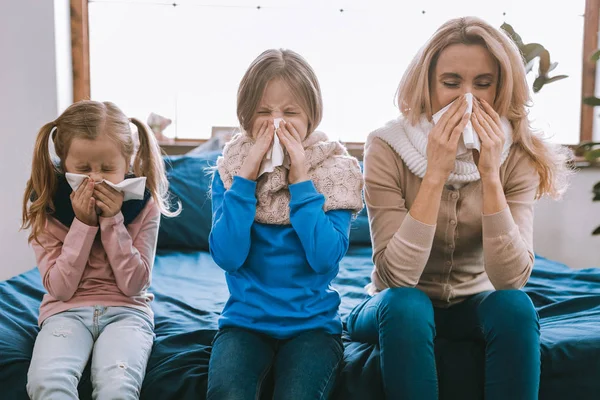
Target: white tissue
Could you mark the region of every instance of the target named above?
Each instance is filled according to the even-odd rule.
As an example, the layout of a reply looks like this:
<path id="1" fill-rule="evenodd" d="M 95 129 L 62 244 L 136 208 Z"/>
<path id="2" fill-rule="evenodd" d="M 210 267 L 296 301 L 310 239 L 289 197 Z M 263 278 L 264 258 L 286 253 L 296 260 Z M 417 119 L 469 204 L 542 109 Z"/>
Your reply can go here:
<path id="1" fill-rule="evenodd" d="M 275 134 L 271 146 L 267 152 L 261 164 L 258 176 L 260 177 L 262 174 L 267 173 L 273 172 L 276 167 L 280 166 L 284 166 L 285 168 L 289 168 L 289 161 L 287 156 L 280 142 L 279 138 L 277 134 Z M 277 118 L 273 120 L 276 131 L 279 127 L 279 125 L 283 118 Z"/>
<path id="2" fill-rule="evenodd" d="M 120 192 L 124 193 L 124 201 L 133 200 L 141 200 L 144 198 L 144 194 L 146 181 L 146 177 L 139 177 L 137 178 L 128 178 L 117 184 L 115 184 L 107 180 L 96 182 L 97 184 L 103 182 Z M 70 173 L 65 173 L 66 178 L 73 191 L 76 191 L 84 180 L 90 177 L 86 175 Z"/>
<path id="3" fill-rule="evenodd" d="M 462 140 L 458 142 L 457 156 L 460 156 L 469 153 L 471 149 L 481 150 L 481 144 L 479 139 L 473 128 L 470 118 L 462 134 Z M 432 119 L 434 123 L 437 123 L 443 114 L 451 107 L 454 102 L 452 102 L 433 115 Z M 473 101 L 473 95 L 470 93 L 466 93 L 465 96 L 467 103 L 467 108 L 464 114 L 471 113 L 472 115 Z"/>

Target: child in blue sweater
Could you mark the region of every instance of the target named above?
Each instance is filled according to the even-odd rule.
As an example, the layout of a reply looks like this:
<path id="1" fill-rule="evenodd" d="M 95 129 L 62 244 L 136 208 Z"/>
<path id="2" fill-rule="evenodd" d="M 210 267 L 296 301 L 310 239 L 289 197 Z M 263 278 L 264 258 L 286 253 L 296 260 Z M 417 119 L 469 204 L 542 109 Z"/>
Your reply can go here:
<path id="1" fill-rule="evenodd" d="M 322 102 L 319 83 L 313 70 L 301 56 L 290 50 L 267 50 L 252 63 L 242 79 L 238 92 L 237 111 L 241 132 L 228 143 L 218 161 L 212 185 L 213 223 L 210 239 L 210 249 L 214 260 L 225 272 L 230 295 L 219 322 L 219 331 L 213 343 L 208 382 L 208 399 L 258 399 L 268 374 L 274 375 L 274 399 L 300 399 L 327 398 L 333 389 L 343 357 L 341 337 L 342 325 L 338 311 L 340 296 L 330 283 L 338 273 L 340 261 L 347 251 L 352 214 L 362 208 L 362 176 L 358 163 L 339 142 L 330 141 L 324 133 L 315 130 L 321 120 Z"/>

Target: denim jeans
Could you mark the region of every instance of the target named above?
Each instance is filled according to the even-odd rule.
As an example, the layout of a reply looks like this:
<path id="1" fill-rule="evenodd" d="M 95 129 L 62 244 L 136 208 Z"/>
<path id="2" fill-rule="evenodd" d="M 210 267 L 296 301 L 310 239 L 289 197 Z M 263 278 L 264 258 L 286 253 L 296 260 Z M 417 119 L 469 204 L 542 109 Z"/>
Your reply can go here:
<path id="1" fill-rule="evenodd" d="M 35 343 L 30 367 L 28 374 L 27 391 L 31 399 L 78 399 L 77 386 L 88 360 L 92 355 L 91 374 L 94 399 L 138 399 L 154 339 L 153 324 L 151 318 L 141 311 L 126 307 L 111 307 L 95 306 L 76 308 L 51 316 L 44 321 Z"/>
<path id="2" fill-rule="evenodd" d="M 224 328 L 219 331 L 214 340 L 209 367 L 207 400 L 252 400 L 259 399 L 270 374 L 272 374 L 274 385 L 273 399 L 292 399 L 296 400 L 313 399 L 327 399 L 333 391 L 343 358 L 343 347 L 340 335 L 332 335 L 319 330 L 305 332 L 291 339 L 280 340 L 255 332 L 238 328 Z"/>
<path id="3" fill-rule="evenodd" d="M 537 399 L 538 395 L 541 362 L 540 357 L 540 333 L 538 317 L 531 300 L 524 292 L 516 290 L 501 290 L 477 294 L 458 304 L 447 308 L 435 308 L 425 293 L 415 288 L 394 288 L 385 290 L 356 307 L 348 317 L 347 328 L 353 340 L 380 345 L 380 363 L 386 397 L 390 399 L 407 399 L 432 400 L 438 398 L 437 376 L 434 352 L 434 340 L 436 336 L 459 340 L 470 339 L 484 341 L 486 346 L 485 377 L 485 400 L 506 399 Z"/>

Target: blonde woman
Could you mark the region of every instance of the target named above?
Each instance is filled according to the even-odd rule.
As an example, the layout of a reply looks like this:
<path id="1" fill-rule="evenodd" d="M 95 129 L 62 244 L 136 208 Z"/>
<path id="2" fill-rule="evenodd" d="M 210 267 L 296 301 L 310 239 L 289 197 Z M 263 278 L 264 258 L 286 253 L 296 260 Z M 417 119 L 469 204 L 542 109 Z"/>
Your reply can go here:
<path id="1" fill-rule="evenodd" d="M 401 116 L 369 135 L 365 150 L 365 198 L 372 232 L 374 268 L 368 290 L 373 296 L 355 309 L 348 318 L 348 329 L 353 339 L 379 344 L 381 351 L 381 367 L 386 397 L 392 399 L 437 399 L 438 393 L 433 341 L 437 337 L 485 341 L 485 399 L 537 399 L 540 371 L 539 324 L 536 312 L 529 298 L 520 290 L 528 281 L 534 262 L 532 239 L 534 201 L 541 195 L 559 196 L 565 185 L 565 152 L 547 145 L 529 126 L 527 112 L 529 97 L 521 55 L 506 34 L 477 18 L 467 17 L 449 21 L 441 26 L 413 59 L 399 86 L 398 95 Z M 465 131 L 472 128 L 481 146 L 475 150 Z M 467 101 L 472 100 L 472 113 Z"/>
<path id="2" fill-rule="evenodd" d="M 252 62 L 241 81 L 238 92 L 237 113 L 242 131 L 227 144 L 217 166 L 212 185 L 213 224 L 210 236 L 210 250 L 214 260 L 225 271 L 230 296 L 219 321 L 219 331 L 214 340 L 208 375 L 208 399 L 259 399 L 269 373 L 274 375 L 274 399 L 327 399 L 332 391 L 343 359 L 342 325 L 338 310 L 340 296 L 331 286 L 348 247 L 352 214 L 362 208 L 362 177 L 358 163 L 339 142 L 329 140 L 325 134 L 316 130 L 321 120 L 322 104 L 320 88 L 315 73 L 303 57 L 291 50 L 267 50 Z M 275 158 L 266 155 L 283 150 L 287 153 L 282 165 L 271 164 Z"/>

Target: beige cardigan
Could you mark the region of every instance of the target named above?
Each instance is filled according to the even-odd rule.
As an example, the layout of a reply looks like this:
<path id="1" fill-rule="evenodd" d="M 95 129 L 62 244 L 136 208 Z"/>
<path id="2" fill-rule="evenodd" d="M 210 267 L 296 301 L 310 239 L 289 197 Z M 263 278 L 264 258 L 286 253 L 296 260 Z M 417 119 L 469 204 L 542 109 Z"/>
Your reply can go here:
<path id="1" fill-rule="evenodd" d="M 457 303 L 474 294 L 493 289 L 518 289 L 525 285 L 531 273 L 534 259 L 532 240 L 534 203 L 539 180 L 533 161 L 520 147 L 514 145 L 499 172 L 509 208 L 492 215 L 482 215 L 482 181 L 472 182 L 455 191 L 444 187 L 437 225 L 428 225 L 415 220 L 409 212 L 419 190 L 422 179 L 414 175 L 406 166 L 398 154 L 382 139 L 370 135 L 366 143 L 364 160 L 365 198 L 371 230 L 374 267 L 370 289 L 371 294 L 389 287 L 416 287 L 424 291 L 432 300 L 435 306 L 444 307 Z"/>

